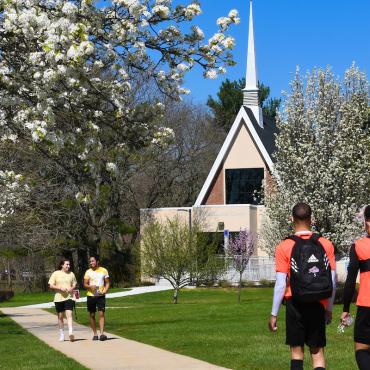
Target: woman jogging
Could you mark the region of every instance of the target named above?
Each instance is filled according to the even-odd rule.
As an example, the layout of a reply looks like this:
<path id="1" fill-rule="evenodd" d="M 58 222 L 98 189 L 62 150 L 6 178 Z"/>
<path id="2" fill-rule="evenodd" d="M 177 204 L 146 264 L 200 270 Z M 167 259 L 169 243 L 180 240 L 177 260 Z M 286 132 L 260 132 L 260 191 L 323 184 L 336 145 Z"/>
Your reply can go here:
<path id="1" fill-rule="evenodd" d="M 367 205 L 364 211 L 365 228 L 367 235 L 364 237 L 355 241 L 350 250 L 350 260 L 348 270 L 348 274 L 344 290 L 344 303 L 343 312 L 341 316 L 341 321 L 345 324 L 349 316 L 350 304 L 354 293 L 358 271 L 360 271 L 360 284 L 357 302 L 357 312 L 354 331 L 355 353 L 357 363 L 360 370 L 370 370 L 370 205 Z"/>
<path id="2" fill-rule="evenodd" d="M 76 287 L 77 282 L 74 273 L 70 271 L 70 261 L 67 259 L 62 259 L 58 266 L 58 270 L 52 273 L 48 283 L 51 289 L 55 290 L 54 302 L 58 317 L 58 322 L 60 334 L 59 340 L 64 342 L 64 313 L 66 315 L 70 341 L 73 342 L 74 338 L 72 320 L 72 314 L 75 303 L 73 295 L 73 291 Z"/>

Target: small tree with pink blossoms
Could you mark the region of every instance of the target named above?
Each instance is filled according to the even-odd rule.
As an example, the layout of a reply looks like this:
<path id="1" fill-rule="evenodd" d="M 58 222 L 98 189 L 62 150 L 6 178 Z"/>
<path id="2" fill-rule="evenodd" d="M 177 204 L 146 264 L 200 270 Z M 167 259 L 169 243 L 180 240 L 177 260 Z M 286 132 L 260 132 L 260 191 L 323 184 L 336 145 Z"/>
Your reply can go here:
<path id="1" fill-rule="evenodd" d="M 255 250 L 256 242 L 256 235 L 245 229 L 240 231 L 238 235 L 234 237 L 230 237 L 228 246 L 227 251 L 228 256 L 231 257 L 232 265 L 239 274 L 239 284 L 238 299 L 238 303 L 240 303 L 241 297 L 242 280 L 242 276 L 249 262 L 250 258 L 253 254 Z"/>

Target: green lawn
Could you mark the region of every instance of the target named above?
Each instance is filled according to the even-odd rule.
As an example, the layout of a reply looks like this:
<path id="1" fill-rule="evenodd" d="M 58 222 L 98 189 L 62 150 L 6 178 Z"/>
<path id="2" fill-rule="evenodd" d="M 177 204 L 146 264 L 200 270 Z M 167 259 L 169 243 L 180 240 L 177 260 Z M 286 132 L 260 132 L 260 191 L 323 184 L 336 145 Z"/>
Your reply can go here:
<path id="1" fill-rule="evenodd" d="M 13 298 L 7 301 L 0 303 L 0 307 L 12 307 L 42 303 L 50 302 L 53 301 L 54 295 L 55 294 L 51 291 L 47 292 L 37 293 L 16 293 Z M 130 290 L 131 289 L 115 288 L 109 289 L 109 293 L 113 293 L 117 292 Z M 86 295 L 86 291 L 82 290 L 80 295 L 84 296 Z"/>
<path id="2" fill-rule="evenodd" d="M 112 299 L 107 302 L 107 317 L 107 331 L 132 339 L 233 369 L 264 370 L 287 370 L 290 360 L 288 348 L 285 343 L 284 307 L 280 313 L 279 332 L 275 334 L 268 333 L 267 322 L 271 307 L 272 289 L 250 288 L 243 289 L 241 305 L 236 303 L 237 296 L 234 289 L 209 289 L 185 290 L 180 294 L 179 305 L 171 304 L 171 291 L 161 292 Z M 328 344 L 327 351 L 328 369 L 343 370 L 356 369 L 353 352 L 352 327 L 344 334 L 337 334 L 336 329 L 341 307 L 335 307 L 334 323 L 328 328 Z M 79 314 L 79 322 L 88 325 L 87 315 Z M 310 364 L 307 357 L 305 369 L 310 369 Z"/>
<path id="3" fill-rule="evenodd" d="M 54 350 L 19 326 L 12 320 L 0 312 L 0 369 L 18 369 L 31 370 L 48 369 L 52 370 L 74 369 L 81 370 L 86 368 L 73 360 Z"/>

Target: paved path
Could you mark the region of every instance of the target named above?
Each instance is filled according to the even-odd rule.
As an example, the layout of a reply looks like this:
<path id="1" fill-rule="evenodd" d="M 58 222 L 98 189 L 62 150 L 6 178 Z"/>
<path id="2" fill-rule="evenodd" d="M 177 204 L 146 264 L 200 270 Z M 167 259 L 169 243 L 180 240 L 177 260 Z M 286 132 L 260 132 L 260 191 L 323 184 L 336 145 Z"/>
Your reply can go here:
<path id="1" fill-rule="evenodd" d="M 156 285 L 154 286 L 140 287 L 136 287 L 132 288 L 128 291 L 117 292 L 115 293 L 110 293 L 106 294 L 106 298 L 114 298 L 128 296 L 141 294 L 162 291 L 174 289 L 169 285 L 163 285 L 158 286 Z M 48 302 L 46 303 L 36 304 L 32 305 L 22 306 L 19 308 L 50 308 L 54 307 L 54 303 L 52 302 Z M 86 302 L 87 298 L 83 297 L 76 301 L 79 302 Z"/>
<path id="2" fill-rule="evenodd" d="M 35 308 L 18 308 L 1 308 L 2 312 L 11 318 L 34 335 L 55 349 L 74 359 L 88 368 L 99 370 L 193 370 L 227 370 L 227 369 L 185 356 L 180 355 L 151 346 L 130 340 L 108 333 L 107 332 L 108 340 L 104 342 L 96 341 L 91 341 L 92 336 L 90 328 L 74 323 L 75 336 L 76 340 L 73 344 L 69 341 L 59 342 L 56 316 L 41 309 Z"/>
<path id="3" fill-rule="evenodd" d="M 54 307 L 53 302 L 40 304 L 9 308 L 1 308 L 2 312 L 10 317 L 20 325 L 53 348 L 61 352 L 87 367 L 94 370 L 191 370 L 217 370 L 227 369 L 185 356 L 180 355 L 154 347 L 107 333 L 108 338 L 107 342 L 92 341 L 91 329 L 74 322 L 76 342 L 72 343 L 68 341 L 59 342 L 56 316 L 40 309 Z M 127 291 L 107 294 L 107 298 L 114 298 L 173 289 L 171 286 L 160 286 L 137 287 Z M 82 298 L 77 302 L 84 302 L 87 298 Z"/>

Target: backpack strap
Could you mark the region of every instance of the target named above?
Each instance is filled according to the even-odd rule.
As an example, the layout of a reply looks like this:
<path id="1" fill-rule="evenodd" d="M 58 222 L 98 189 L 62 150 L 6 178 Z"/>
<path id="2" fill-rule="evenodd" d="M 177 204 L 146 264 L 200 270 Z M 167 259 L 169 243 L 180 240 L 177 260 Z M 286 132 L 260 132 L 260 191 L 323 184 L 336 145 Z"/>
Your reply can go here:
<path id="1" fill-rule="evenodd" d="M 310 238 L 310 240 L 317 241 L 318 241 L 321 236 L 321 234 L 317 233 L 313 233 Z"/>
<path id="2" fill-rule="evenodd" d="M 289 239 L 295 241 L 296 243 L 301 241 L 302 239 L 296 235 L 292 234 L 285 238 L 285 240 Z"/>
<path id="3" fill-rule="evenodd" d="M 360 260 L 359 263 L 360 271 L 361 273 L 365 272 L 369 272 L 370 270 L 370 259 L 366 259 L 368 260 Z"/>

